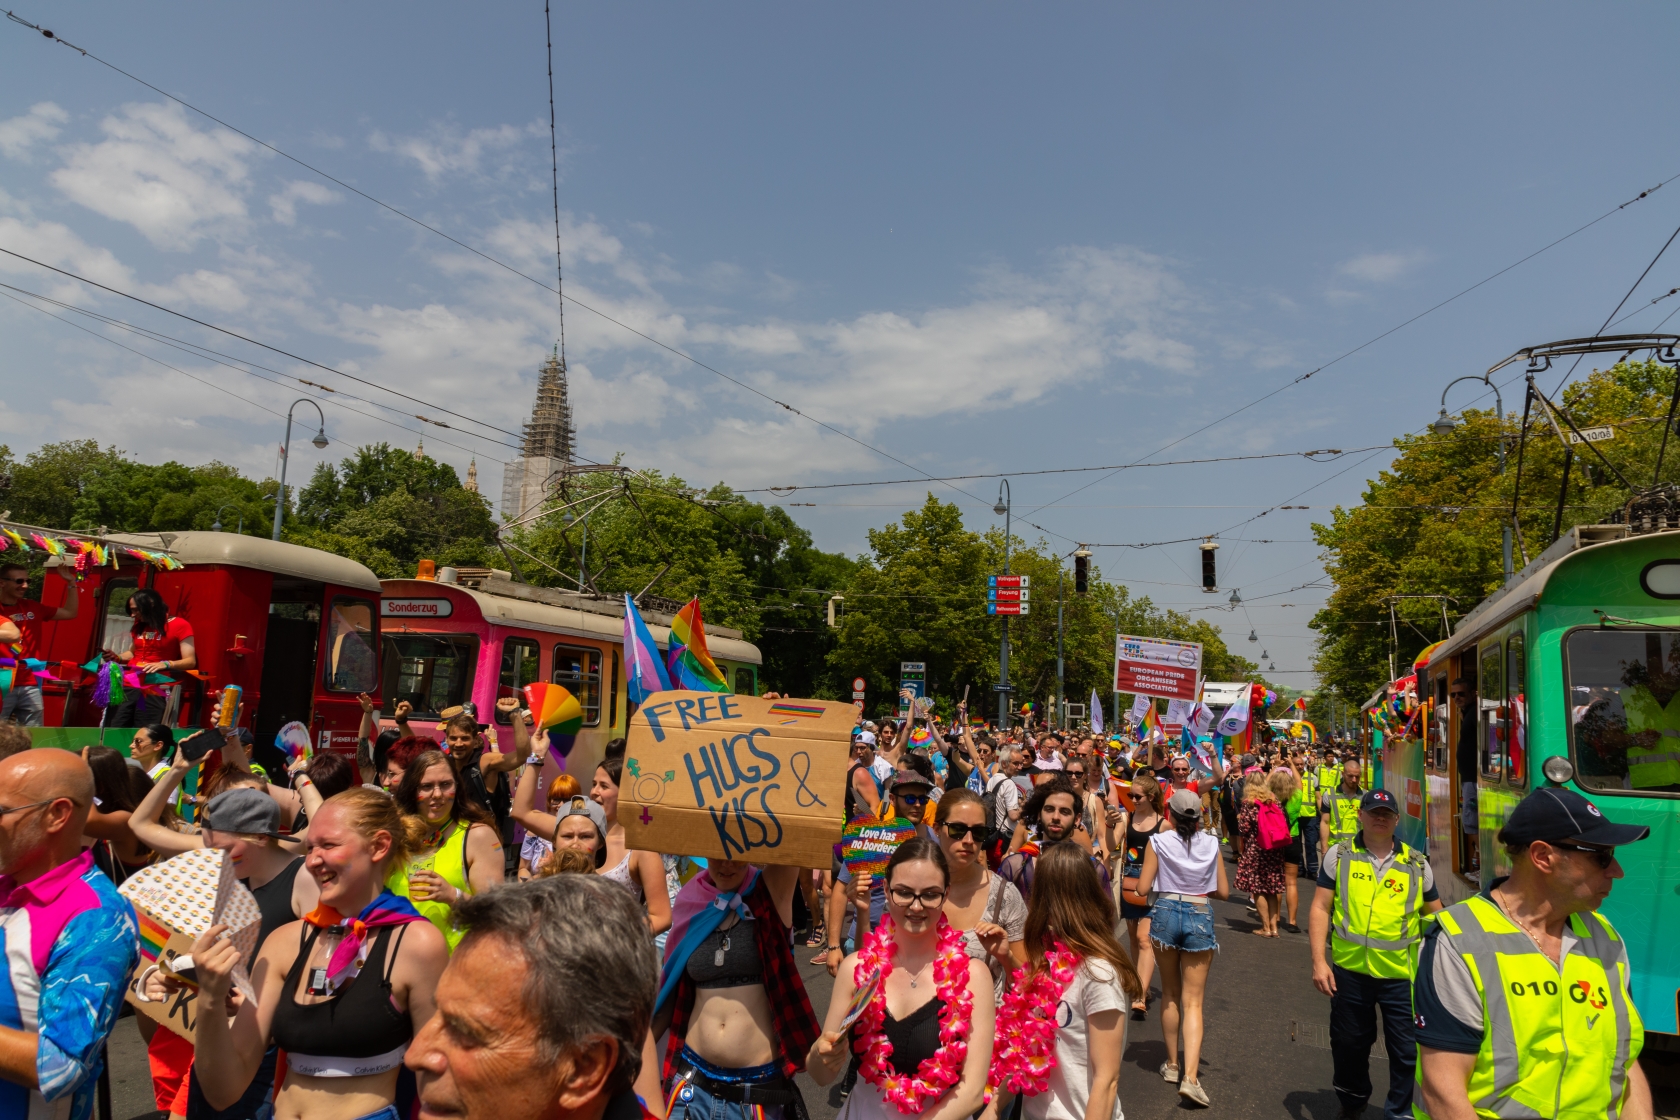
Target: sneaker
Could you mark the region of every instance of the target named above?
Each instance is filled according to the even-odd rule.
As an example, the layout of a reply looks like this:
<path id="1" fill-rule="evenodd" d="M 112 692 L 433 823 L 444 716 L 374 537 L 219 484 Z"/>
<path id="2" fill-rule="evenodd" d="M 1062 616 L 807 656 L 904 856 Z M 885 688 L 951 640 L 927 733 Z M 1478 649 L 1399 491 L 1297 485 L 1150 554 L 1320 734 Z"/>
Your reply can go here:
<path id="1" fill-rule="evenodd" d="M 1208 1107 L 1210 1102 L 1206 1093 L 1197 1081 L 1184 1081 L 1179 1084 L 1178 1092 L 1180 1097 L 1202 1107 Z"/>
<path id="2" fill-rule="evenodd" d="M 1167 1062 L 1163 1062 L 1160 1068 L 1160 1074 L 1163 1080 L 1169 1083 L 1179 1083 L 1181 1076 L 1180 1067 L 1173 1063 Z"/>

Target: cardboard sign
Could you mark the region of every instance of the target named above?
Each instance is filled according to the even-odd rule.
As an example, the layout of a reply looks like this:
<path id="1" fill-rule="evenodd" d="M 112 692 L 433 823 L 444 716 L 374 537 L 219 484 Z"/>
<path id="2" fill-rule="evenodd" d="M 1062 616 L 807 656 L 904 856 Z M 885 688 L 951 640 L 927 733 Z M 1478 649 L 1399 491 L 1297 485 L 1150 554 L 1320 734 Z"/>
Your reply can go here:
<path id="1" fill-rule="evenodd" d="M 1202 656 L 1201 644 L 1123 635 L 1118 635 L 1116 648 L 1115 691 L 1171 699 L 1196 701 Z"/>
<path id="2" fill-rule="evenodd" d="M 637 710 L 630 721 L 619 812 L 628 848 L 663 853 L 806 867 L 826 866 L 841 831 L 854 709 L 847 704 L 805 700 L 772 699 L 693 691 L 659 692 Z"/>
<path id="3" fill-rule="evenodd" d="M 190 955 L 193 943 L 213 924 L 227 924 L 229 937 L 240 950 L 240 964 L 235 968 L 234 984 L 250 998 L 255 996 L 247 973 L 257 950 L 262 915 L 252 894 L 236 877 L 232 862 L 220 849 L 201 849 L 182 854 L 146 868 L 126 880 L 117 890 L 135 907 L 139 930 L 141 964 L 129 983 L 128 1000 L 141 1013 L 191 1038 L 195 992 L 183 991 L 163 1002 L 142 1002 L 134 996 L 135 985 L 151 965 L 165 966 L 177 956 Z"/>
<path id="4" fill-rule="evenodd" d="M 853 821 L 844 828 L 841 853 L 843 861 L 855 879 L 866 873 L 880 877 L 897 848 L 915 834 L 915 824 L 901 818 L 888 822 L 865 818 Z"/>

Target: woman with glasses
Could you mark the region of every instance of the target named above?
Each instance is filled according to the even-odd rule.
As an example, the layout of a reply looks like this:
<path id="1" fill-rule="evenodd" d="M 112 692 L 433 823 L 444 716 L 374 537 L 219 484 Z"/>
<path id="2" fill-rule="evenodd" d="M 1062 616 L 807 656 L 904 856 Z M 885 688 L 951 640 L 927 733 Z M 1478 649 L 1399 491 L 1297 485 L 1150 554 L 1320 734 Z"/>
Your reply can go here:
<path id="1" fill-rule="evenodd" d="M 453 924 L 450 908 L 464 897 L 487 890 L 503 881 L 504 859 L 493 816 L 467 795 L 452 758 L 439 750 L 426 750 L 417 756 L 393 795 L 400 812 L 421 819 L 427 830 L 412 856 L 393 869 L 386 885 L 406 899 L 444 935 L 451 953 L 465 933 Z"/>
<path id="2" fill-rule="evenodd" d="M 1160 785 L 1147 770 L 1140 770 L 1130 785 L 1131 812 L 1124 816 L 1124 840 L 1120 850 L 1120 916 L 1126 925 L 1128 942 L 1140 981 L 1140 993 L 1131 1003 L 1131 1015 L 1134 1020 L 1143 1020 L 1147 1013 L 1149 986 L 1155 967 L 1154 950 L 1150 938 L 1151 906 L 1147 896 L 1140 889 L 1145 857 L 1152 836 L 1169 829 L 1164 814 L 1164 796 Z"/>
<path id="3" fill-rule="evenodd" d="M 895 1120 L 908 1114 L 948 1120 L 970 1117 L 983 1105 L 994 1030 L 993 979 L 988 969 L 964 950 L 964 937 L 943 915 L 951 884 L 950 864 L 940 846 L 918 835 L 898 846 L 884 872 L 888 902 L 886 919 L 839 968 L 822 1032 L 807 1054 L 807 1072 L 820 1087 L 833 1082 L 853 1059 L 860 1081 L 847 1098 L 845 1120 Z M 866 991 L 861 1012 L 848 1029 L 844 1019 L 858 990 Z"/>
<path id="4" fill-rule="evenodd" d="M 881 923 L 887 911 L 885 881 L 866 872 L 854 879 L 850 868 L 842 864 L 836 877 L 836 885 L 831 894 L 827 916 L 828 942 L 825 948 L 826 963 L 831 976 L 837 975 L 843 956 L 859 943 L 868 931 Z M 897 819 L 916 822 L 917 836 L 937 844 L 937 840 L 922 822 L 926 818 L 932 791 L 931 780 L 907 765 L 895 773 L 890 784 L 891 811 Z M 848 932 L 847 908 L 854 908 L 860 918 L 867 916 L 867 923 L 853 934 Z"/>
<path id="5" fill-rule="evenodd" d="M 986 868 L 982 855 L 992 832 L 985 822 L 985 808 L 978 796 L 966 788 L 949 790 L 936 805 L 935 831 L 950 868 L 950 888 L 944 911 L 947 921 L 963 935 L 965 950 L 970 958 L 986 964 L 994 977 L 994 993 L 1001 993 L 1005 976 L 1027 958 L 1022 942 L 1027 909 L 1016 886 Z"/>
<path id="6" fill-rule="evenodd" d="M 1073 784 L 1080 798 L 1080 825 L 1093 842 L 1093 850 L 1106 866 L 1111 846 L 1110 830 L 1107 823 L 1107 807 L 1102 795 L 1091 788 L 1090 773 L 1102 764 L 1097 760 L 1076 756 L 1069 759 L 1064 768 L 1064 772 Z"/>

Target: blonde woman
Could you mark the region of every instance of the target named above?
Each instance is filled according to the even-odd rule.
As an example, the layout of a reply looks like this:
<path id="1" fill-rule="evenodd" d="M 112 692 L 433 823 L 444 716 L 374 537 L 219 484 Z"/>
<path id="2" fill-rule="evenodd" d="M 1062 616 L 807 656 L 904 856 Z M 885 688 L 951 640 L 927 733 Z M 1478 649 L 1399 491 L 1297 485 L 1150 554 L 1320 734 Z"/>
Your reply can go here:
<path id="1" fill-rule="evenodd" d="M 1283 807 L 1290 826 L 1291 842 L 1283 854 L 1284 893 L 1283 898 L 1283 927 L 1292 933 L 1300 932 L 1296 922 L 1301 853 L 1298 816 L 1304 799 L 1301 781 L 1291 766 L 1277 766 L 1268 774 L 1268 787 L 1279 805 Z"/>
<path id="2" fill-rule="evenodd" d="M 1242 804 L 1238 820 L 1239 833 L 1243 839 L 1243 851 L 1238 863 L 1235 885 L 1255 901 L 1260 924 L 1254 933 L 1259 936 L 1278 938 L 1279 906 L 1284 883 L 1284 849 L 1262 849 L 1259 843 L 1259 817 L 1261 804 L 1271 804 L 1281 809 L 1281 804 L 1271 789 L 1266 775 L 1257 771 L 1245 777 Z"/>

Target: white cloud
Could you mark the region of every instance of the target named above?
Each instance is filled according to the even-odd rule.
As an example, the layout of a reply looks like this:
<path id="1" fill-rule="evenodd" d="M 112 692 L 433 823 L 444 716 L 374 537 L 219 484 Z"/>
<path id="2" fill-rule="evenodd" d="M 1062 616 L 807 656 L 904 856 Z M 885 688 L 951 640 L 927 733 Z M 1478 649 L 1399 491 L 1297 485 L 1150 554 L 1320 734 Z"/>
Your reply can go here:
<path id="1" fill-rule="evenodd" d="M 83 143 L 68 147 L 66 163 L 49 178 L 70 199 L 106 217 L 130 224 L 159 248 L 187 249 L 216 227 L 237 223 L 246 217 L 245 196 L 249 187 L 248 160 L 259 152 L 254 144 L 224 129 L 198 130 L 188 121 L 183 110 L 172 104 L 130 104 L 100 123 L 106 139 L 96 144 Z"/>
<path id="2" fill-rule="evenodd" d="M 56 139 L 60 126 L 69 120 L 68 114 L 57 104 L 47 101 L 34 104 L 27 114 L 0 121 L 0 152 L 13 159 L 28 163 L 34 143 Z"/>
<path id="3" fill-rule="evenodd" d="M 317 183 L 306 181 L 289 181 L 281 191 L 268 197 L 275 222 L 290 226 L 296 222 L 296 207 L 299 202 L 321 205 L 331 204 L 343 200 L 341 195 Z"/>
<path id="4" fill-rule="evenodd" d="M 1398 279 L 1428 259 L 1428 254 L 1421 251 L 1387 252 L 1362 254 L 1340 264 L 1337 269 L 1337 274 L 1361 282 L 1375 284 L 1387 283 Z"/>
<path id="5" fill-rule="evenodd" d="M 20 254 L 114 287 L 122 288 L 133 283 L 133 273 L 106 248 L 90 246 L 66 226 L 53 222 L 28 222 L 12 217 L 0 217 L 0 243 Z M 38 278 L 42 284 L 57 283 L 63 279 L 13 257 L 0 255 L 0 271 Z"/>
<path id="6" fill-rule="evenodd" d="M 514 169 L 509 152 L 540 129 L 534 124 L 521 128 L 508 124 L 490 128 L 476 128 L 463 133 L 453 122 L 436 122 L 422 135 L 403 137 L 376 131 L 369 136 L 369 145 L 376 151 L 393 154 L 414 162 L 431 182 L 435 183 L 446 175 L 458 175 L 498 177 Z"/>

